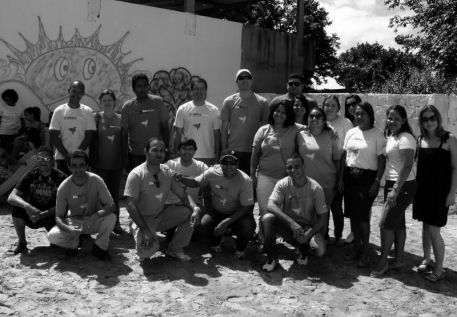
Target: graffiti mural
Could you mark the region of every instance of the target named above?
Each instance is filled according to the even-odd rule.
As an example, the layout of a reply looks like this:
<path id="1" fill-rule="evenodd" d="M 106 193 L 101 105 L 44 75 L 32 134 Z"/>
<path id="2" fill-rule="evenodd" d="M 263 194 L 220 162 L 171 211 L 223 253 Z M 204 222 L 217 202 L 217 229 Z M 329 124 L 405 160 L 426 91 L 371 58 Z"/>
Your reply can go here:
<path id="1" fill-rule="evenodd" d="M 0 83 L 11 81 L 25 85 L 36 98 L 36 105 L 40 104 L 51 111 L 58 105 L 67 101 L 68 95 L 67 91 L 71 82 L 76 79 L 82 79 L 86 86 L 86 95 L 95 100 L 103 89 L 109 88 L 113 90 L 118 98 L 118 108 L 131 97 L 131 76 L 128 72 L 131 65 L 142 59 L 138 59 L 124 64 L 123 59 L 131 52 L 123 53 L 121 49 L 128 32 L 115 43 L 108 45 L 101 45 L 99 37 L 100 25 L 94 33 L 87 37 L 82 37 L 77 28 L 71 39 L 65 41 L 60 27 L 57 39 L 52 40 L 47 36 L 41 20 L 38 16 L 39 32 L 38 41 L 34 45 L 20 34 L 26 44 L 26 51 L 20 51 L 4 40 L 0 39 L 9 49 L 13 54 L 7 56 L 8 61 L 0 57 Z"/>

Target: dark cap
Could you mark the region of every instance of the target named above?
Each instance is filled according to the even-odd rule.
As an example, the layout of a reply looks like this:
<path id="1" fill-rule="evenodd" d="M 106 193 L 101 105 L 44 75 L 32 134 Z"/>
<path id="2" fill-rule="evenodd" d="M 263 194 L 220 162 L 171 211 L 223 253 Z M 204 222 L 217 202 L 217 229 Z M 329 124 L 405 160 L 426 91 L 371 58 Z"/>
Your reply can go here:
<path id="1" fill-rule="evenodd" d="M 193 138 L 189 138 L 185 137 L 181 139 L 178 144 L 178 149 L 179 151 L 182 146 L 193 146 L 196 151 L 197 149 L 197 145 L 194 139 Z"/>
<path id="2" fill-rule="evenodd" d="M 230 149 L 226 149 L 221 152 L 220 162 L 225 158 L 229 157 L 233 158 L 238 161 L 239 159 L 239 153 Z"/>

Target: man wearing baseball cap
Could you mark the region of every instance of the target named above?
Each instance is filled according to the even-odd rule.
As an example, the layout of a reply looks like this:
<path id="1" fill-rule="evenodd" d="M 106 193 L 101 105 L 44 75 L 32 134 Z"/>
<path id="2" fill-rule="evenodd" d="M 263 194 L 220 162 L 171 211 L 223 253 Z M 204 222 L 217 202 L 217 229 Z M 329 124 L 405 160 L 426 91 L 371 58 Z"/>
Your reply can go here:
<path id="1" fill-rule="evenodd" d="M 255 134 L 261 126 L 267 124 L 269 113 L 268 103 L 266 99 L 252 91 L 253 79 L 251 72 L 247 69 L 241 69 L 236 74 L 236 83 L 239 88 L 238 92 L 226 98 L 223 103 L 220 118 L 222 120 L 221 133 L 221 146 L 222 150 L 229 148 L 235 151 L 239 152 L 239 168 L 248 175 L 250 175 L 250 162 L 252 150 L 252 145 Z"/>
<path id="2" fill-rule="evenodd" d="M 245 250 L 250 239 L 253 235 L 255 230 L 255 221 L 251 212 L 252 207 L 254 204 L 253 187 L 250 177 L 242 171 L 238 169 L 239 165 L 239 153 L 231 149 L 227 149 L 221 152 L 220 165 L 216 165 L 208 169 L 200 175 L 194 178 L 190 177 L 184 177 L 178 173 L 177 179 L 185 185 L 189 187 L 201 187 L 210 186 L 212 194 L 212 208 L 207 209 L 207 213 L 202 217 L 200 228 L 200 233 L 204 236 L 210 237 L 210 242 L 212 250 L 217 253 L 221 251 L 222 236 L 234 234 L 237 235 L 235 257 L 239 259 L 245 258 Z"/>

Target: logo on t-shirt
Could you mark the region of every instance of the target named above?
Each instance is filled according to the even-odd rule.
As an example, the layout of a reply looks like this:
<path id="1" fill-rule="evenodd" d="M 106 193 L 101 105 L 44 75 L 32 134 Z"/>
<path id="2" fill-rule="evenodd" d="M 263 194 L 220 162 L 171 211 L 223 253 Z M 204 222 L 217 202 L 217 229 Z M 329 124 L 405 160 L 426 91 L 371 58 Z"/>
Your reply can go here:
<path id="1" fill-rule="evenodd" d="M 272 148 L 279 151 L 280 149 L 280 147 L 278 146 L 272 146 Z"/>
<path id="2" fill-rule="evenodd" d="M 107 136 L 108 139 L 113 143 L 114 143 L 115 135 L 111 135 L 113 136 Z"/>
<path id="3" fill-rule="evenodd" d="M 201 113 L 197 113 L 196 112 L 192 113 L 188 116 L 193 117 L 200 117 L 205 116 Z"/>
<path id="4" fill-rule="evenodd" d="M 246 120 L 246 116 L 242 117 L 239 117 L 239 118 L 243 123 L 244 124 Z"/>
<path id="5" fill-rule="evenodd" d="M 293 211 L 298 214 L 299 212 L 300 214 L 300 210 L 302 209 L 298 208 L 291 208 L 292 210 Z"/>
<path id="6" fill-rule="evenodd" d="M 311 153 L 313 154 L 308 154 L 304 155 L 306 156 L 312 161 L 313 161 L 315 157 L 315 153 Z"/>
<path id="7" fill-rule="evenodd" d="M 64 120 L 76 120 L 80 119 L 82 120 L 85 118 L 80 117 L 68 116 L 64 116 Z"/>
<path id="8" fill-rule="evenodd" d="M 76 127 L 73 127 L 68 129 L 71 133 L 72 131 L 72 134 L 75 134 L 76 130 Z"/>
<path id="9" fill-rule="evenodd" d="M 358 155 L 359 151 L 359 149 L 354 149 L 352 150 L 352 149 L 348 151 L 351 152 L 355 155 Z"/>
<path id="10" fill-rule="evenodd" d="M 148 125 L 148 120 L 146 120 L 140 123 L 143 124 L 145 127 L 146 129 Z"/>
<path id="11" fill-rule="evenodd" d="M 192 125 L 196 128 L 197 128 L 198 131 L 201 126 L 201 123 L 199 123 L 197 124 Z"/>
<path id="12" fill-rule="evenodd" d="M 219 199 L 223 206 L 225 206 L 225 205 L 227 201 L 227 199 L 220 199 L 222 198 Z"/>
<path id="13" fill-rule="evenodd" d="M 160 195 L 155 195 L 155 196 L 160 202 L 162 200 L 163 194 L 163 193 L 158 194 Z"/>
<path id="14" fill-rule="evenodd" d="M 144 110 L 140 110 L 135 113 L 136 114 L 141 114 L 155 111 L 155 109 L 146 109 Z"/>

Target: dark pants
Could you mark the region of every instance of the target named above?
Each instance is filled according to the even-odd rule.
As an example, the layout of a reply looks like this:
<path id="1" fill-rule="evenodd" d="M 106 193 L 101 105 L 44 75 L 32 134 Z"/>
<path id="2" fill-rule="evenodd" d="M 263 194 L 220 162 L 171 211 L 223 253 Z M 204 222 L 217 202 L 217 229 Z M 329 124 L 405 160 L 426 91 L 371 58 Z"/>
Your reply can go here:
<path id="1" fill-rule="evenodd" d="M 33 223 L 30 219 L 28 215 L 25 210 L 19 207 L 15 206 L 13 206 L 12 215 L 12 217 L 21 219 L 25 221 L 25 225 L 30 228 L 33 229 L 45 228 L 48 233 L 55 225 L 55 217 L 53 216 L 47 217 L 42 219 L 37 222 Z"/>
<path id="2" fill-rule="evenodd" d="M 123 171 L 123 167 L 113 170 L 107 170 L 92 166 L 91 171 L 101 177 L 105 183 L 111 195 L 116 206 L 116 210 L 113 212 L 116 216 L 116 222 L 119 223 L 120 208 L 119 207 L 119 189 L 122 175 Z"/>
<path id="3" fill-rule="evenodd" d="M 12 144 L 14 140 L 18 135 L 19 134 L 16 134 L 12 135 L 0 135 L 0 145 L 3 149 L 7 150 L 8 147 Z"/>
<path id="4" fill-rule="evenodd" d="M 239 154 L 239 165 L 238 169 L 242 170 L 245 173 L 249 176 L 250 176 L 251 159 L 252 153 L 253 152 L 238 152 Z"/>
<path id="5" fill-rule="evenodd" d="M 323 256 L 326 250 L 326 245 L 324 237 L 321 233 L 316 233 L 307 243 L 301 244 L 295 240 L 293 233 L 289 226 L 282 223 L 271 213 L 268 213 L 261 217 L 261 224 L 264 236 L 264 250 L 268 257 L 274 257 L 278 258 L 279 252 L 276 243 L 276 235 L 278 235 L 291 244 L 299 248 L 300 253 L 305 256 L 311 254 L 319 257 Z M 306 231 L 312 227 L 302 224 L 298 224 Z"/>
<path id="6" fill-rule="evenodd" d="M 236 249 L 239 251 L 244 251 L 248 244 L 250 239 L 253 235 L 255 231 L 255 222 L 252 213 L 246 214 L 227 227 L 237 236 L 236 241 Z M 222 236 L 214 237 L 214 230 L 219 223 L 231 215 L 221 213 L 217 211 L 212 208 L 211 207 L 203 217 L 201 221 L 200 228 L 200 233 L 205 236 L 209 237 L 211 246 L 217 246 L 220 244 Z"/>
<path id="7" fill-rule="evenodd" d="M 70 169 L 69 171 L 68 165 L 65 159 L 57 159 L 59 160 L 55 160 L 56 164 L 56 168 L 61 171 L 68 176 L 72 175 L 71 174 Z"/>
<path id="8" fill-rule="evenodd" d="M 343 203 L 343 194 L 341 193 L 337 190 L 331 204 L 331 212 L 333 217 L 334 227 L 334 234 L 335 238 L 341 238 L 342 236 L 343 231 L 344 227 L 344 217 L 342 205 Z M 330 216 L 328 219 L 326 236 L 327 235 L 328 237 L 329 229 L 329 222 Z"/>

